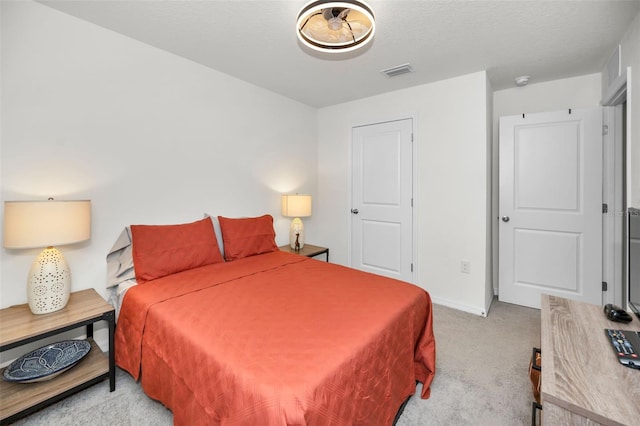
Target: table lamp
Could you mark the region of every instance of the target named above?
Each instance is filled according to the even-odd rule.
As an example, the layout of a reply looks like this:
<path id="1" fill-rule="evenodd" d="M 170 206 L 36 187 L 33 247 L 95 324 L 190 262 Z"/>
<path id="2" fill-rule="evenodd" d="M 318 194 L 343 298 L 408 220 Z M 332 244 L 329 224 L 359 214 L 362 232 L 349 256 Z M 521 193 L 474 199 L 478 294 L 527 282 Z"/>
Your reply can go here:
<path id="1" fill-rule="evenodd" d="M 52 246 L 68 245 L 88 240 L 91 235 L 91 204 L 89 200 L 71 201 L 59 201 L 51 199 L 44 201 L 6 201 L 4 207 L 4 247 L 12 249 L 45 248 L 35 259 L 29 272 L 27 282 L 27 294 L 29 306 L 33 314 L 43 314 L 57 311 L 64 308 L 69 300 L 71 281 L 69 266 L 62 253 Z"/>
<path id="2" fill-rule="evenodd" d="M 312 199 L 311 195 L 301 194 L 297 194 L 293 195 L 282 195 L 282 214 L 286 217 L 294 217 L 290 226 L 290 245 L 292 249 L 298 250 L 304 247 L 304 227 L 300 217 L 307 217 L 311 216 L 312 208 Z"/>

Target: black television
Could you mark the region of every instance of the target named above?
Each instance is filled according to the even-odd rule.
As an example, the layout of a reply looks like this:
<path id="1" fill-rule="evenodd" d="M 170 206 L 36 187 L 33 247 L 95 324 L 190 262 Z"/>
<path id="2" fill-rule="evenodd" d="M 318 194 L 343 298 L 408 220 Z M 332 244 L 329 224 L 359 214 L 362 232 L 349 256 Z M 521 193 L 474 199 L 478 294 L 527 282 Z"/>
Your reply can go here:
<path id="1" fill-rule="evenodd" d="M 640 318 L 640 209 L 634 208 L 628 208 L 628 225 L 627 229 L 628 239 L 628 244 L 627 248 L 628 252 L 627 260 L 628 268 L 628 304 L 632 311 Z"/>

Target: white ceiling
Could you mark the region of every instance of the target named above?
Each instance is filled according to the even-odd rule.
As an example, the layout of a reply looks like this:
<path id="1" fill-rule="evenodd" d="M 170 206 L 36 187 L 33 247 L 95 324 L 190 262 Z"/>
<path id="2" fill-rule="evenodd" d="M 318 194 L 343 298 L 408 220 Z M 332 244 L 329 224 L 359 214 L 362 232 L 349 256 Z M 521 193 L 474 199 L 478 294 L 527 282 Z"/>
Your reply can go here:
<path id="1" fill-rule="evenodd" d="M 530 84 L 601 71 L 608 58 L 640 9 L 640 0 L 502 0 L 498 1 L 372 0 L 367 1 L 376 14 L 377 28 L 374 40 L 358 52 L 323 54 L 304 47 L 297 39 L 295 32 L 297 13 L 308 0 L 253 1 L 194 0 L 37 0 L 54 8 L 291 98 L 314 107 L 322 107 L 487 69 L 494 90 L 512 87 L 514 78 L 521 75 L 532 75 Z M 380 70 L 410 62 L 416 72 L 388 79 Z"/>

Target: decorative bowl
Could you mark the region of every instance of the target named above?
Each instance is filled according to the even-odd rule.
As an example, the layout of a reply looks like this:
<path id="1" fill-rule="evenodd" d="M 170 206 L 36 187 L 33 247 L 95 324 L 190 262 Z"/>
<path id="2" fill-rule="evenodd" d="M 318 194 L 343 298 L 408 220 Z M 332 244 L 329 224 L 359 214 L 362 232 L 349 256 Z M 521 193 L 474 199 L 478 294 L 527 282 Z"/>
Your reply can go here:
<path id="1" fill-rule="evenodd" d="M 91 344 L 87 341 L 83 340 L 68 340 L 55 343 L 42 347 L 24 355 L 14 361 L 4 370 L 3 379 L 10 382 L 27 383 L 38 382 L 52 379 L 77 364 L 82 358 L 88 354 L 91 348 Z"/>

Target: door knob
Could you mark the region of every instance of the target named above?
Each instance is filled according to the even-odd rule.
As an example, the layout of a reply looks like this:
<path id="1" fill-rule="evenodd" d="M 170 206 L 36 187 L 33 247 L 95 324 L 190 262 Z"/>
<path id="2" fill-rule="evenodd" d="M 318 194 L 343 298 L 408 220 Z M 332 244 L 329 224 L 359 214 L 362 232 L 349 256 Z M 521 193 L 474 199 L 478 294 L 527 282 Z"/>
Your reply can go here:
<path id="1" fill-rule="evenodd" d="M 503 216 L 502 219 L 503 222 L 509 222 L 510 218 L 509 216 Z"/>
<path id="2" fill-rule="evenodd" d="M 357 209 L 351 209 L 351 213 L 354 214 L 358 214 L 359 212 L 359 210 Z"/>

